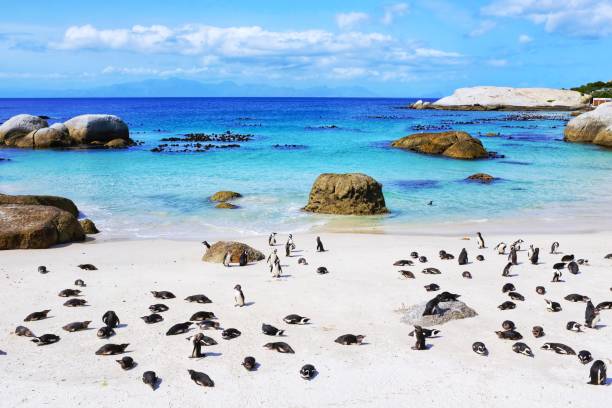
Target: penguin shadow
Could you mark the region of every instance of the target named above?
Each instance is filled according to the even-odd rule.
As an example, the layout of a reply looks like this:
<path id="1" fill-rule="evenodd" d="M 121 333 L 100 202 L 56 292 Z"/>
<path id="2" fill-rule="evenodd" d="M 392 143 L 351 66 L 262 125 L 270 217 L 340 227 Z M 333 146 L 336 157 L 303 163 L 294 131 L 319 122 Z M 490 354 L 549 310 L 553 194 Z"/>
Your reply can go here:
<path id="1" fill-rule="evenodd" d="M 612 384 L 612 377 L 608 377 L 605 382 L 604 385 L 607 386 L 611 386 Z"/>
<path id="2" fill-rule="evenodd" d="M 7 353 L 5 351 L 1 350 L 0 351 L 0 355 L 7 355 Z"/>
<path id="3" fill-rule="evenodd" d="M 251 301 L 249 302 L 245 302 L 243 307 L 246 307 L 251 306 L 255 304 L 255 302 Z"/>
<path id="4" fill-rule="evenodd" d="M 127 324 L 123 323 L 124 324 L 119 324 L 115 327 L 119 329 L 120 328 L 124 328 L 128 326 Z"/>
<path id="5" fill-rule="evenodd" d="M 154 391 L 158 389 L 163 381 L 162 378 L 158 377 L 157 376 L 157 380 L 152 386 L 152 388 Z"/>
<path id="6" fill-rule="evenodd" d="M 256 362 L 252 369 L 249 371 L 258 371 L 258 370 L 261 366 L 262 365 L 258 362 Z"/>
<path id="7" fill-rule="evenodd" d="M 603 324 L 596 324 L 593 328 L 593 329 L 598 330 L 604 328 L 605 328 L 609 325 Z"/>

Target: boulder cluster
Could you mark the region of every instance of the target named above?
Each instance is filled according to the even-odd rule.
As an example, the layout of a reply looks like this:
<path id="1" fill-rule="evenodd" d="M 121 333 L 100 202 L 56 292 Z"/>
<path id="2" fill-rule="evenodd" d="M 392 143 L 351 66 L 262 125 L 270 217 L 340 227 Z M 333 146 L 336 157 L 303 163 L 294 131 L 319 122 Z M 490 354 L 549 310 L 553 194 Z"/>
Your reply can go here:
<path id="1" fill-rule="evenodd" d="M 129 135 L 129 129 L 125 122 L 117 116 L 102 114 L 88 114 L 77 116 L 63 123 L 55 123 L 49 126 L 46 118 L 27 114 L 20 114 L 10 118 L 0 126 L 0 146 L 23 148 L 58 148 L 81 147 L 90 148 L 94 147 L 123 148 L 134 144 Z"/>
<path id="2" fill-rule="evenodd" d="M 599 106 L 594 110 L 589 112 L 584 113 L 570 120 L 566 126 L 564 133 L 564 141 L 571 142 L 591 143 L 606 147 L 612 147 L 612 103 L 606 103 Z"/>
<path id="3" fill-rule="evenodd" d="M 414 134 L 404 137 L 392 142 L 392 147 L 409 150 L 421 153 L 433 155 L 441 155 L 452 158 L 459 159 L 478 159 L 490 157 L 488 153 L 483 146 L 481 141 L 465 132 L 457 131 L 446 131 L 448 132 L 430 133 L 420 133 Z"/>

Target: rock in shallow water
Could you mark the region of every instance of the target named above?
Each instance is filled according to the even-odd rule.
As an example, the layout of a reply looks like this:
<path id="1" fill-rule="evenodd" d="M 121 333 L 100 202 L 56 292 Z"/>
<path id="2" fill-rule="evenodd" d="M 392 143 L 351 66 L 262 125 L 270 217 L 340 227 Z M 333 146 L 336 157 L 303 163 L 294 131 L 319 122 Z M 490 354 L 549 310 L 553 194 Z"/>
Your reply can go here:
<path id="1" fill-rule="evenodd" d="M 489 184 L 495 180 L 495 177 L 485 173 L 478 173 L 468 176 L 467 180 L 481 183 L 485 184 Z"/>
<path id="2" fill-rule="evenodd" d="M 231 191 L 221 191 L 214 193 L 210 198 L 211 201 L 216 202 L 225 202 L 242 197 L 243 196 L 239 193 Z"/>
<path id="3" fill-rule="evenodd" d="M 40 195 L 10 195 L 0 194 L 0 205 L 6 204 L 29 205 L 52 206 L 68 212 L 75 217 L 79 216 L 77 207 L 72 200 L 64 197 Z"/>
<path id="4" fill-rule="evenodd" d="M 568 142 L 574 142 L 591 143 L 612 148 L 612 103 L 605 103 L 594 110 L 580 115 L 572 119 L 566 126 L 564 133 L 564 140 Z"/>
<path id="5" fill-rule="evenodd" d="M 392 143 L 392 147 L 414 151 L 420 153 L 435 155 L 441 155 L 452 158 L 459 159 L 478 159 L 488 157 L 488 153 L 484 148 L 480 140 L 471 136 L 467 132 L 453 131 L 430 133 L 419 133 L 410 135 L 397 140 Z"/>
<path id="6" fill-rule="evenodd" d="M 8 146 L 16 146 L 24 142 L 20 141 L 31 132 L 44 128 L 48 126 L 48 122 L 40 117 L 27 114 L 20 114 L 12 117 L 0 125 L 0 144 L 5 144 Z M 32 147 L 31 143 L 28 147 Z"/>
<path id="7" fill-rule="evenodd" d="M 476 311 L 468 306 L 464 302 L 458 301 L 453 301 L 449 302 L 441 302 L 438 304 L 441 314 L 426 316 L 422 316 L 428 302 L 424 302 L 398 310 L 398 312 L 402 313 L 401 322 L 412 325 L 420 325 L 426 327 L 438 325 L 441 325 L 450 321 L 474 317 L 478 315 Z"/>

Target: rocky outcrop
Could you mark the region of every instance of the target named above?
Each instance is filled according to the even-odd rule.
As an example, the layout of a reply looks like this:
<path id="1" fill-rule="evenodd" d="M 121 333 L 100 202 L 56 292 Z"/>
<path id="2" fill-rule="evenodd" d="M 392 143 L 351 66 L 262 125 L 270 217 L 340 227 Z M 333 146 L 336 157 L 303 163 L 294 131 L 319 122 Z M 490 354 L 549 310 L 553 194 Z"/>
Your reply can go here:
<path id="1" fill-rule="evenodd" d="M 429 108 L 429 105 L 432 103 L 420 100 L 419 100 L 409 106 L 412 109 L 420 110 Z"/>
<path id="2" fill-rule="evenodd" d="M 442 98 L 427 106 L 426 108 L 452 110 L 551 110 L 553 111 L 586 109 L 589 105 L 592 96 L 575 91 L 545 88 L 519 88 L 484 86 L 456 89 L 452 95 Z"/>
<path id="3" fill-rule="evenodd" d="M 352 215 L 368 215 L 383 214 L 388 212 L 382 190 L 382 185 L 370 176 L 359 173 L 338 174 L 326 173 L 319 176 L 315 181 L 310 191 L 308 204 L 303 209 L 310 212 L 329 214 Z"/>
<path id="4" fill-rule="evenodd" d="M 471 181 L 487 184 L 492 183 L 495 179 L 495 177 L 485 173 L 477 173 L 467 177 L 466 180 Z"/>
<path id="5" fill-rule="evenodd" d="M 451 131 L 446 132 L 432 133 L 420 133 L 407 136 L 397 140 L 392 143 L 392 147 L 409 150 L 421 153 L 435 155 L 441 155 L 452 158 L 459 159 L 478 159 L 488 157 L 488 153 L 483 146 L 480 140 L 471 136 L 467 132 Z"/>
<path id="6" fill-rule="evenodd" d="M 474 317 L 478 315 L 476 311 L 468 306 L 464 302 L 458 301 L 452 301 L 448 302 L 440 302 L 438 305 L 439 314 L 434 315 L 422 316 L 428 302 L 424 302 L 398 310 L 403 315 L 401 319 L 402 322 L 412 325 L 420 325 L 424 327 L 439 325 L 441 325 L 450 321 Z"/>
<path id="7" fill-rule="evenodd" d="M 218 241 L 212 245 L 206 251 L 202 259 L 204 262 L 222 263 L 226 253 L 230 250 L 232 254 L 231 261 L 237 263 L 241 254 L 245 251 L 247 251 L 247 258 L 249 262 L 256 262 L 265 259 L 264 254 L 257 250 L 243 243 L 231 241 Z"/>
<path id="8" fill-rule="evenodd" d="M 96 234 L 100 232 L 93 221 L 89 219 L 84 219 L 79 221 L 82 228 L 85 234 L 90 235 Z"/>
<path id="9" fill-rule="evenodd" d="M 68 147 L 72 144 L 67 127 L 61 123 L 56 123 L 48 127 L 46 127 L 29 133 L 24 139 L 26 139 L 26 145 L 17 147 L 51 148 L 59 148 Z"/>
<path id="10" fill-rule="evenodd" d="M 228 202 L 221 202 L 216 205 L 215 204 L 215 208 L 222 209 L 236 209 L 240 207 L 238 206 Z"/>
<path id="11" fill-rule="evenodd" d="M 80 224 L 73 215 L 56 207 L 39 205 L 11 205 L 0 205 L 0 249 L 38 249 L 47 248 L 53 245 L 84 240 L 85 235 Z"/>
<path id="12" fill-rule="evenodd" d="M 73 201 L 67 198 L 57 196 L 37 195 L 10 195 L 0 194 L 0 205 L 10 204 L 21 205 L 27 205 L 48 206 L 55 207 L 68 212 L 75 217 L 78 217 L 79 211 Z"/>
<path id="13" fill-rule="evenodd" d="M 40 117 L 27 114 L 20 114 L 10 118 L 0 126 L 0 145 L 5 144 L 3 145 L 14 147 L 19 147 L 18 144 L 25 143 L 20 141 L 30 133 L 48 126 L 48 122 Z M 33 147 L 31 145 L 26 147 Z"/>
<path id="14" fill-rule="evenodd" d="M 129 132 L 128 127 L 124 121 L 118 117 L 113 115 L 99 114 L 85 114 L 73 118 L 64 123 L 68 129 L 71 139 L 78 144 L 105 144 L 115 139 L 129 140 Z"/>
<path id="15" fill-rule="evenodd" d="M 594 110 L 589 112 L 584 113 L 574 118 L 567 123 L 564 133 L 564 140 L 568 142 L 572 142 L 591 143 L 607 147 L 612 148 L 612 103 L 606 103 L 599 106 Z"/>
<path id="16" fill-rule="evenodd" d="M 230 201 L 234 199 L 241 198 L 242 196 L 241 194 L 236 192 L 230 191 L 221 191 L 214 193 L 210 198 L 211 201 L 216 202 L 225 202 Z"/>

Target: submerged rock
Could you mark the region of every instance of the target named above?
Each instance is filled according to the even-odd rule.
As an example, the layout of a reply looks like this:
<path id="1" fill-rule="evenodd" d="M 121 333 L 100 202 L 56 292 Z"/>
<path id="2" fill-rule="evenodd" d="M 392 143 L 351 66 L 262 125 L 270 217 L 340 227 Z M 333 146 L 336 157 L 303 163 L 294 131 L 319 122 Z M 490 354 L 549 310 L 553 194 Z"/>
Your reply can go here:
<path id="1" fill-rule="evenodd" d="M 206 251 L 202 259 L 204 262 L 222 263 L 226 253 L 230 250 L 232 254 L 231 259 L 232 262 L 238 263 L 240 255 L 245 251 L 247 251 L 247 258 L 249 262 L 256 262 L 265 259 L 264 254 L 257 250 L 243 243 L 232 241 L 218 241 L 210 246 Z"/>
<path id="2" fill-rule="evenodd" d="M 25 205 L 52 206 L 68 212 L 75 217 L 78 217 L 78 209 L 72 200 L 64 197 L 41 195 L 10 195 L 0 194 L 0 205 L 6 204 Z"/>
<path id="3" fill-rule="evenodd" d="M 79 221 L 83 230 L 85 234 L 89 235 L 96 234 L 100 232 L 93 221 L 89 219 L 84 219 Z"/>
<path id="4" fill-rule="evenodd" d="M 410 135 L 397 140 L 392 143 L 392 147 L 409 150 L 421 153 L 435 155 L 441 155 L 452 158 L 459 159 L 478 159 L 488 157 L 488 153 L 483 146 L 481 141 L 465 132 L 455 131 L 446 131 L 448 132 L 428 133 L 419 133 Z"/>
<path id="5" fill-rule="evenodd" d="M 230 191 L 221 191 L 214 193 L 210 198 L 211 201 L 216 202 L 225 202 L 230 201 L 234 199 L 241 198 L 242 196 L 241 194 L 236 192 Z"/>
<path id="6" fill-rule="evenodd" d="M 588 108 L 592 96 L 575 91 L 545 88 L 519 88 L 483 86 L 456 89 L 452 95 L 439 99 L 427 107 L 435 109 L 458 110 L 552 110 L 556 111 L 563 110 L 576 110 Z"/>
<path id="7" fill-rule="evenodd" d="M 0 249 L 43 249 L 54 245 L 84 240 L 85 236 L 81 225 L 73 215 L 56 207 L 40 205 L 0 205 Z"/>
<path id="8" fill-rule="evenodd" d="M 606 103 L 599 106 L 594 110 L 580 115 L 574 118 L 567 123 L 564 133 L 564 140 L 568 142 L 574 142 L 591 143 L 607 147 L 612 147 L 612 103 Z"/>
<path id="9" fill-rule="evenodd" d="M 467 177 L 466 180 L 478 182 L 486 184 L 488 184 L 494 181 L 495 177 L 485 173 L 477 173 Z"/>
<path id="10" fill-rule="evenodd" d="M 18 144 L 27 143 L 20 140 L 34 131 L 44 128 L 48 126 L 48 122 L 40 117 L 27 114 L 20 114 L 10 118 L 5 122 L 0 125 L 0 143 L 9 146 L 19 147 Z M 28 147 L 32 147 L 31 143 Z"/>
<path id="11" fill-rule="evenodd" d="M 422 316 L 428 302 L 424 302 L 398 310 L 398 312 L 402 313 L 401 322 L 412 325 L 420 325 L 426 327 L 438 325 L 441 325 L 450 321 L 474 317 L 478 315 L 476 311 L 468 306 L 464 302 L 458 301 L 452 301 L 448 302 L 439 302 L 438 307 L 441 314 Z"/>
<path id="12" fill-rule="evenodd" d="M 228 202 L 221 202 L 216 205 L 215 204 L 215 208 L 222 209 L 235 209 L 239 208 L 239 206 L 232 204 Z"/>
<path id="13" fill-rule="evenodd" d="M 315 181 L 310 192 L 308 204 L 303 209 L 310 212 L 329 214 L 352 215 L 366 215 L 383 214 L 388 212 L 382 190 L 382 185 L 370 176 L 359 173 L 338 174 L 326 173 L 319 176 Z"/>

